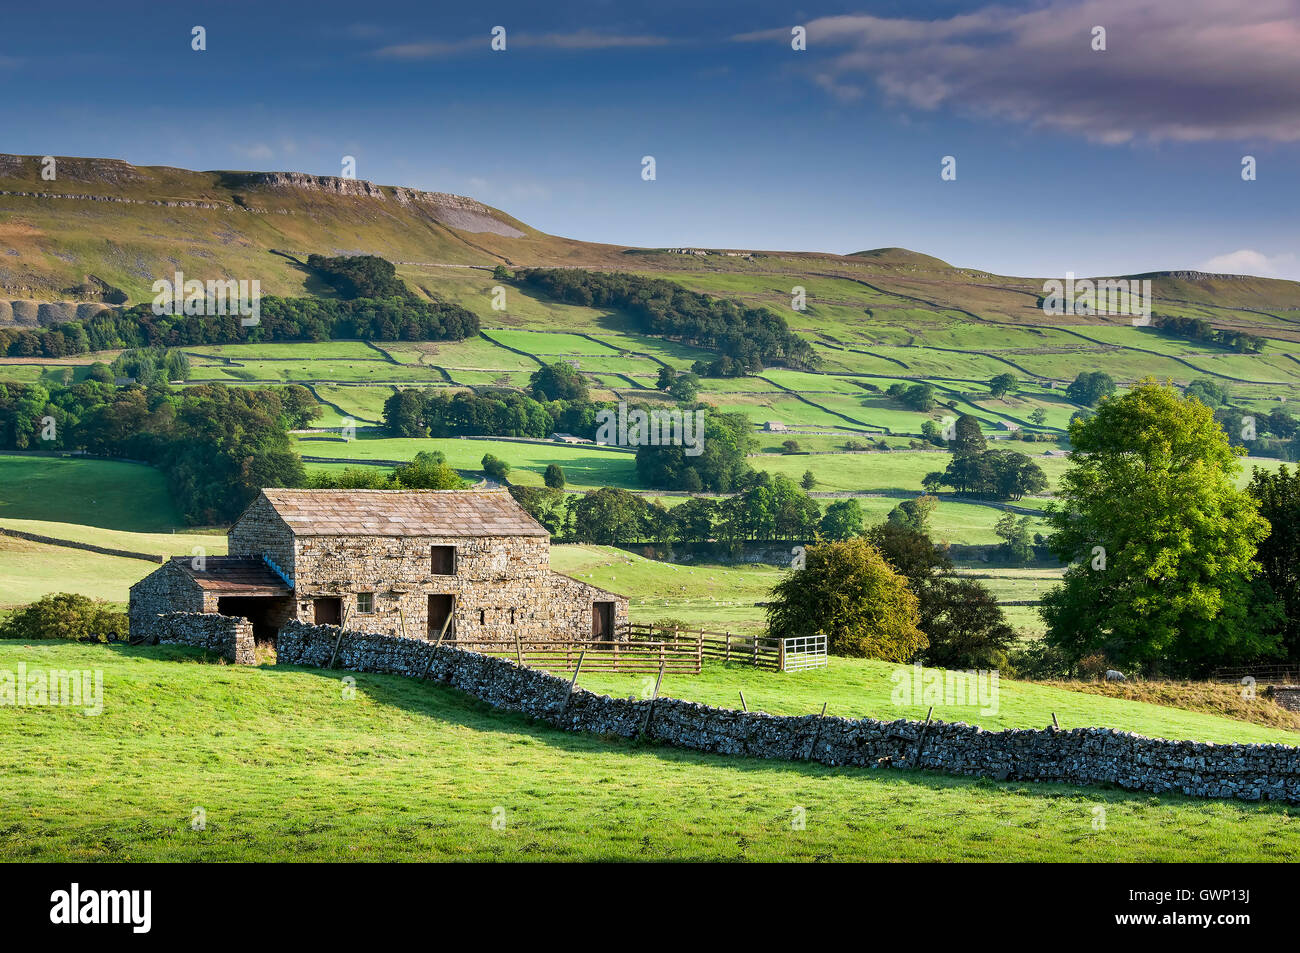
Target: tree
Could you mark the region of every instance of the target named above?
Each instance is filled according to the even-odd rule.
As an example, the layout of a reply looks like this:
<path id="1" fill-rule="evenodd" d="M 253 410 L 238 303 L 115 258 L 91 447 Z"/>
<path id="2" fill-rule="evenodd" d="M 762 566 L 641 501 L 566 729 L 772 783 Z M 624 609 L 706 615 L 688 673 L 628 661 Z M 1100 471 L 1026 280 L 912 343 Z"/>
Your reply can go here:
<path id="1" fill-rule="evenodd" d="M 894 569 L 906 578 L 909 588 L 917 595 L 919 604 L 919 626 L 931 642 L 922 655 L 929 664 L 953 667 L 998 667 L 1016 638 L 994 596 L 979 582 L 953 577 L 953 564 L 945 552 L 939 550 L 925 533 L 900 525 L 885 523 L 872 528 L 866 536 Z"/>
<path id="2" fill-rule="evenodd" d="M 1089 407 L 1094 406 L 1103 398 L 1113 395 L 1116 390 L 1116 386 L 1112 378 L 1106 373 L 1100 371 L 1080 372 L 1074 381 L 1067 387 L 1066 396 L 1072 401 Z"/>
<path id="3" fill-rule="evenodd" d="M 1102 653 L 1114 665 L 1197 673 L 1212 665 L 1257 658 L 1276 650 L 1279 640 L 1251 618 L 1255 547 L 1269 531 L 1252 498 L 1235 487 L 1240 450 L 1231 447 L 1208 407 L 1148 378 L 1124 395 L 1106 400 L 1092 418 L 1071 424 L 1069 433 L 1074 450 L 1060 486 L 1059 502 L 1047 506 L 1047 517 L 1054 530 L 1047 544 L 1062 562 L 1071 563 L 1060 586 L 1044 596 L 1041 612 L 1048 626 L 1047 639 L 1073 663 L 1090 654 Z"/>
<path id="4" fill-rule="evenodd" d="M 1048 417 L 1046 410 L 1041 407 L 1036 407 L 1030 415 L 1030 420 L 1036 425 L 1040 427 L 1044 426 Z"/>
<path id="5" fill-rule="evenodd" d="M 930 641 L 923 658 L 931 665 L 964 669 L 1002 666 L 1007 652 L 1016 642 L 1016 632 L 1007 622 L 1004 614 L 995 597 L 985 586 L 973 580 L 942 577 L 935 580 L 921 597 L 921 627 Z"/>
<path id="6" fill-rule="evenodd" d="M 554 489 L 563 489 L 566 484 L 565 474 L 559 464 L 551 463 L 546 468 L 544 472 L 544 483 L 546 487 Z"/>
<path id="7" fill-rule="evenodd" d="M 1007 512 L 995 523 L 995 533 L 1003 542 L 1000 548 L 1005 558 L 1016 563 L 1022 563 L 1028 560 L 1032 554 L 1032 543 L 1029 528 L 1029 518 L 1025 516 L 1017 518 L 1015 514 Z"/>
<path id="8" fill-rule="evenodd" d="M 672 383 L 677 378 L 677 373 L 676 369 L 668 365 L 664 365 L 659 368 L 656 384 L 657 389 L 666 391 Z"/>
<path id="9" fill-rule="evenodd" d="M 667 389 L 669 394 L 680 403 L 689 403 L 695 400 L 700 388 L 700 377 L 693 373 L 679 374 L 669 383 Z"/>
<path id="10" fill-rule="evenodd" d="M 446 464 L 444 454 L 439 451 L 420 451 L 411 462 L 394 470 L 392 477 L 393 484 L 397 487 L 412 489 L 463 489 L 466 483 L 453 469 Z"/>
<path id="11" fill-rule="evenodd" d="M 490 478 L 501 483 L 506 483 L 511 468 L 509 464 L 489 452 L 483 456 L 481 462 L 483 472 Z"/>
<path id="12" fill-rule="evenodd" d="M 579 372 L 573 365 L 566 362 L 559 362 L 543 365 L 530 376 L 530 385 L 533 397 L 538 400 L 546 401 L 555 400 L 579 400 L 584 401 L 588 399 L 588 391 L 586 383 Z"/>
<path id="13" fill-rule="evenodd" d="M 493 279 L 499 281 L 510 280 L 511 274 L 504 264 L 498 264 L 493 271 Z"/>
<path id="14" fill-rule="evenodd" d="M 901 393 L 900 400 L 907 406 L 915 410 L 927 413 L 934 409 L 935 403 L 935 387 L 926 381 L 909 386 Z"/>
<path id="15" fill-rule="evenodd" d="M 800 486 L 806 491 L 812 490 L 817 484 L 817 479 L 810 469 L 805 471 L 801 479 Z"/>
<path id="16" fill-rule="evenodd" d="M 975 456 L 987 450 L 987 442 L 980 428 L 979 421 L 971 415 L 963 414 L 958 416 L 954 426 L 954 435 L 950 442 L 950 449 L 954 458 Z"/>
<path id="17" fill-rule="evenodd" d="M 1257 557 L 1262 569 L 1262 580 L 1270 591 L 1268 595 L 1277 603 L 1280 614 L 1277 627 L 1289 660 L 1300 660 L 1300 471 L 1293 472 L 1283 465 L 1275 474 L 1255 468 L 1247 491 L 1258 504 L 1260 515 L 1269 523 L 1270 531 L 1259 544 Z"/>
<path id="18" fill-rule="evenodd" d="M 1212 379 L 1198 378 L 1190 382 L 1184 392 L 1184 396 L 1197 399 L 1206 406 L 1215 409 L 1229 402 L 1229 394 L 1227 388 Z"/>
<path id="19" fill-rule="evenodd" d="M 929 518 L 938 505 L 938 499 L 930 495 L 921 495 L 914 499 L 905 501 L 897 505 L 887 516 L 887 522 L 905 527 L 921 533 L 927 533 L 929 526 Z"/>
<path id="20" fill-rule="evenodd" d="M 805 549 L 805 565 L 774 586 L 767 612 L 768 631 L 783 638 L 827 634 L 828 650 L 839 655 L 908 662 L 927 646 L 927 639 L 918 627 L 918 605 L 916 596 L 908 589 L 906 580 L 890 567 L 878 550 L 861 538 L 811 545 Z"/>
<path id="21" fill-rule="evenodd" d="M 1003 373 L 997 375 L 990 380 L 989 387 L 991 395 L 995 398 L 1000 398 L 1019 389 L 1019 383 L 1016 377 L 1009 373 Z"/>
<path id="22" fill-rule="evenodd" d="M 787 454 L 795 454 L 800 452 L 800 446 L 797 440 L 791 439 L 786 439 L 782 444 L 783 452 Z"/>
<path id="23" fill-rule="evenodd" d="M 862 534 L 865 523 L 865 516 L 858 500 L 850 498 L 831 503 L 822 518 L 820 528 L 822 537 L 831 541 L 846 540 Z"/>

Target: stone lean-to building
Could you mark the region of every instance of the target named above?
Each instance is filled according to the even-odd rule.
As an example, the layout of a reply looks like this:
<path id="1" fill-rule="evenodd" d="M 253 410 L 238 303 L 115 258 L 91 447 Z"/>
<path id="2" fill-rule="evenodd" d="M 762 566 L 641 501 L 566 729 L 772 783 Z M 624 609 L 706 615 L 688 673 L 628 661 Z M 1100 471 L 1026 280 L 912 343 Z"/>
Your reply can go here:
<path id="1" fill-rule="evenodd" d="M 258 641 L 271 641 L 288 620 L 335 625 L 345 622 L 348 630 L 453 642 L 472 649 L 476 639 L 615 639 L 627 620 L 627 598 L 550 570 L 548 533 L 503 490 L 320 490 L 266 489 L 229 528 L 227 557 L 177 557 L 130 588 L 131 637 L 146 639 L 158 636 L 160 615 L 178 612 L 218 614 L 248 618 Z"/>

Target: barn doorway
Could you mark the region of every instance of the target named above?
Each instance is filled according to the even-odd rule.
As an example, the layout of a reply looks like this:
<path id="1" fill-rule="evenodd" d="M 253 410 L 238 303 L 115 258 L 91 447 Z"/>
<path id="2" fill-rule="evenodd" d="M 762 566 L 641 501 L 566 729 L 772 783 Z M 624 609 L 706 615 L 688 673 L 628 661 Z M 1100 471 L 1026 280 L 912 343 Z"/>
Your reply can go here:
<path id="1" fill-rule="evenodd" d="M 614 636 L 614 603 L 610 601 L 595 601 L 592 607 L 592 639 L 603 641 L 612 641 Z"/>
<path id="2" fill-rule="evenodd" d="M 426 635 L 428 639 L 436 641 L 443 632 L 445 624 L 447 630 L 443 636 L 443 642 L 454 642 L 456 637 L 454 620 L 455 602 L 455 596 L 450 594 L 429 594 L 428 599 L 427 626 Z"/>
<path id="3" fill-rule="evenodd" d="M 313 623 L 319 625 L 331 625 L 336 626 L 341 625 L 342 620 L 341 609 L 341 597 L 322 597 L 313 600 Z"/>
<path id="4" fill-rule="evenodd" d="M 221 615 L 246 618 L 251 622 L 256 644 L 273 647 L 280 628 L 295 616 L 292 597 L 236 596 L 224 596 L 217 599 L 217 612 Z"/>

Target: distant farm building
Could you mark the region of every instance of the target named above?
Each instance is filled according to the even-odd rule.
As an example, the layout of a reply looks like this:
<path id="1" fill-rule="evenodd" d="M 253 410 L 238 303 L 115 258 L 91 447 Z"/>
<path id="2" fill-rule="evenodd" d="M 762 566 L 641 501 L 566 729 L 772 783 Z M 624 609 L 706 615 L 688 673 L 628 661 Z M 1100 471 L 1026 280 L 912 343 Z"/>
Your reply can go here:
<path id="1" fill-rule="evenodd" d="M 551 439 L 556 442 L 568 444 L 589 444 L 593 442 L 592 440 L 565 433 L 556 432 L 551 434 Z"/>
<path id="2" fill-rule="evenodd" d="M 129 615 L 132 638 L 149 638 L 159 615 L 172 612 L 216 613 L 250 619 L 258 641 L 271 641 L 288 620 L 345 626 L 350 630 L 467 643 L 479 638 L 568 639 L 613 639 L 628 620 L 628 599 L 549 569 L 549 534 L 503 490 L 322 490 L 266 489 L 233 524 L 228 533 L 229 556 L 177 557 L 131 587 Z"/>
<path id="3" fill-rule="evenodd" d="M 764 431 L 769 432 L 788 432 L 788 428 L 784 423 L 776 421 L 769 421 L 764 424 Z"/>

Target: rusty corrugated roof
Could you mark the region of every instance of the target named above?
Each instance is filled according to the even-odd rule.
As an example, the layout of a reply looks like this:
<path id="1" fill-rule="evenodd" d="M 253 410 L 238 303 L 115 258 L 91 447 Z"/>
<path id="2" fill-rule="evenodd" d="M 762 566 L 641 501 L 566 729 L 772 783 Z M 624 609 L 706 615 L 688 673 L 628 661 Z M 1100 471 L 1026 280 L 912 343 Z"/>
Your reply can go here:
<path id="1" fill-rule="evenodd" d="M 204 558 L 203 569 L 195 569 L 193 557 L 186 556 L 174 556 L 171 560 L 194 579 L 202 589 L 237 595 L 289 595 L 292 591 L 281 577 L 276 573 L 259 557 L 208 556 Z"/>
<path id="2" fill-rule="evenodd" d="M 263 494 L 279 516 L 297 536 L 436 536 L 459 537 L 509 536 L 549 536 L 549 532 L 526 513 L 505 490 L 336 490 L 264 489 Z"/>

